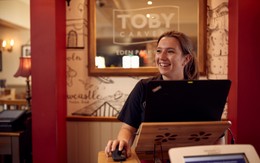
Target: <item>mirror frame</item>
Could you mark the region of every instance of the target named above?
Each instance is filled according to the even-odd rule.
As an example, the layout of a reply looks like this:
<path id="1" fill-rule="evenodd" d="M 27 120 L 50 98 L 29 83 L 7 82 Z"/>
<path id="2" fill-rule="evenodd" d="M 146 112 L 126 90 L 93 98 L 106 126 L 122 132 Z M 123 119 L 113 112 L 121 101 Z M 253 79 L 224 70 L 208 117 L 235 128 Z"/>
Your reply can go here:
<path id="1" fill-rule="evenodd" d="M 115 67 L 103 68 L 96 68 L 95 64 L 96 48 L 96 20 L 95 16 L 96 10 L 96 0 L 88 0 L 87 11 L 88 9 L 88 65 L 88 70 L 89 76 L 152 76 L 158 74 L 158 70 L 157 67 L 150 67 L 130 68 Z M 207 0 L 198 0 L 199 4 L 199 8 L 198 37 L 198 45 L 197 43 L 198 48 L 198 52 L 197 56 L 199 64 L 199 69 L 200 75 L 206 75 L 206 47 L 207 40 L 206 33 L 206 29 L 207 23 L 206 25 L 207 13 L 206 15 L 207 9 Z"/>

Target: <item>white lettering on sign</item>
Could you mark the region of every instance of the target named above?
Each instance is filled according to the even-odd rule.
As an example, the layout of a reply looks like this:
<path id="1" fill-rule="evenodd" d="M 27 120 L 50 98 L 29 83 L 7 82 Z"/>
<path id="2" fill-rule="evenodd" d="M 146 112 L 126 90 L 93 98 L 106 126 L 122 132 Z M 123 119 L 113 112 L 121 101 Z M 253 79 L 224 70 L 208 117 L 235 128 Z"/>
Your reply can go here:
<path id="1" fill-rule="evenodd" d="M 125 33 L 127 32 L 123 31 L 119 33 L 120 37 L 127 37 L 131 38 L 136 37 L 147 37 L 151 36 L 153 37 L 157 37 L 157 35 L 161 35 L 161 33 L 158 34 L 156 31 L 136 31 Z"/>
<path id="2" fill-rule="evenodd" d="M 138 9 L 126 10 L 119 10 L 117 9 L 113 10 L 113 44 L 137 44 L 150 42 L 154 42 L 163 32 L 167 30 L 172 29 L 179 31 L 179 6 L 158 6 L 156 7 L 142 8 Z"/>
<path id="3" fill-rule="evenodd" d="M 146 15 L 142 14 L 137 14 L 132 16 L 129 14 L 125 14 L 117 15 L 117 18 L 121 20 L 118 21 L 121 21 L 121 27 L 122 29 L 126 29 L 128 21 L 128 18 L 130 21 L 130 25 L 135 28 L 138 29 L 139 29 L 143 28 L 147 26 L 151 29 L 152 28 L 158 28 L 163 26 L 161 26 L 162 24 L 165 28 L 169 28 L 170 27 L 171 19 L 173 18 L 174 14 L 175 13 L 165 14 L 167 13 L 163 13 L 159 14 L 150 14 L 150 17 L 146 17 Z M 161 22 L 162 21 L 164 22 Z"/>
<path id="4" fill-rule="evenodd" d="M 119 50 L 115 51 L 116 55 L 120 56 L 131 55 L 140 55 L 141 51 L 144 53 L 148 54 L 152 54 L 156 53 L 152 50 L 134 50 L 131 49 L 127 50 Z"/>

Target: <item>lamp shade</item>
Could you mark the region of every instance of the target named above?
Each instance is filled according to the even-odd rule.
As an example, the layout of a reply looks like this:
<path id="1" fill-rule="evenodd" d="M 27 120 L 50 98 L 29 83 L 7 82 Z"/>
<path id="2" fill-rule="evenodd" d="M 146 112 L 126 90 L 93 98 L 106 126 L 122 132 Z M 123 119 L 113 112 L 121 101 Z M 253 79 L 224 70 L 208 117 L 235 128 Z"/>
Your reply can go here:
<path id="1" fill-rule="evenodd" d="M 26 77 L 26 78 L 30 76 L 31 74 L 31 57 L 25 57 L 27 58 L 23 57 L 20 57 L 20 63 L 19 67 L 17 71 L 14 75 L 14 77 Z"/>

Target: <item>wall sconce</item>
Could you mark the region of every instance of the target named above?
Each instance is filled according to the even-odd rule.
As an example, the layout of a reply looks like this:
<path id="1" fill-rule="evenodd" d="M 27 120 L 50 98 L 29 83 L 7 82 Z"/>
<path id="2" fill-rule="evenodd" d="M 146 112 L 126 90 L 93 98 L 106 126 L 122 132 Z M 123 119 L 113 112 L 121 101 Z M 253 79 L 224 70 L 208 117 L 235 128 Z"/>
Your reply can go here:
<path id="1" fill-rule="evenodd" d="M 14 44 L 14 40 L 13 39 L 9 40 L 8 41 L 6 40 L 0 40 L 1 44 L 1 50 L 5 51 L 6 49 L 8 52 L 12 52 Z"/>
<path id="2" fill-rule="evenodd" d="M 20 62 L 19 67 L 17 71 L 14 75 L 14 77 L 25 77 L 26 79 L 26 95 L 27 105 L 27 109 L 31 109 L 31 96 L 30 81 L 29 79 L 31 75 L 31 57 L 20 57 Z"/>

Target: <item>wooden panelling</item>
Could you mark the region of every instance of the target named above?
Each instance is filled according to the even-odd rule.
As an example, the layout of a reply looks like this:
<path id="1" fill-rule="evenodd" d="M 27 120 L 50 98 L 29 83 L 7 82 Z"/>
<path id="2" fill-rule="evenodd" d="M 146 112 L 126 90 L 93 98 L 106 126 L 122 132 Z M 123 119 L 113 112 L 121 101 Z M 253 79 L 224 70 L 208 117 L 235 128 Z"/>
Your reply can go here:
<path id="1" fill-rule="evenodd" d="M 121 127 L 121 123 L 119 122 L 95 122 L 91 121 L 91 122 L 68 121 L 67 124 L 67 135 L 68 163 L 96 163 L 98 159 L 98 152 L 104 150 L 108 140 L 117 138 L 116 137 L 120 127 Z"/>

